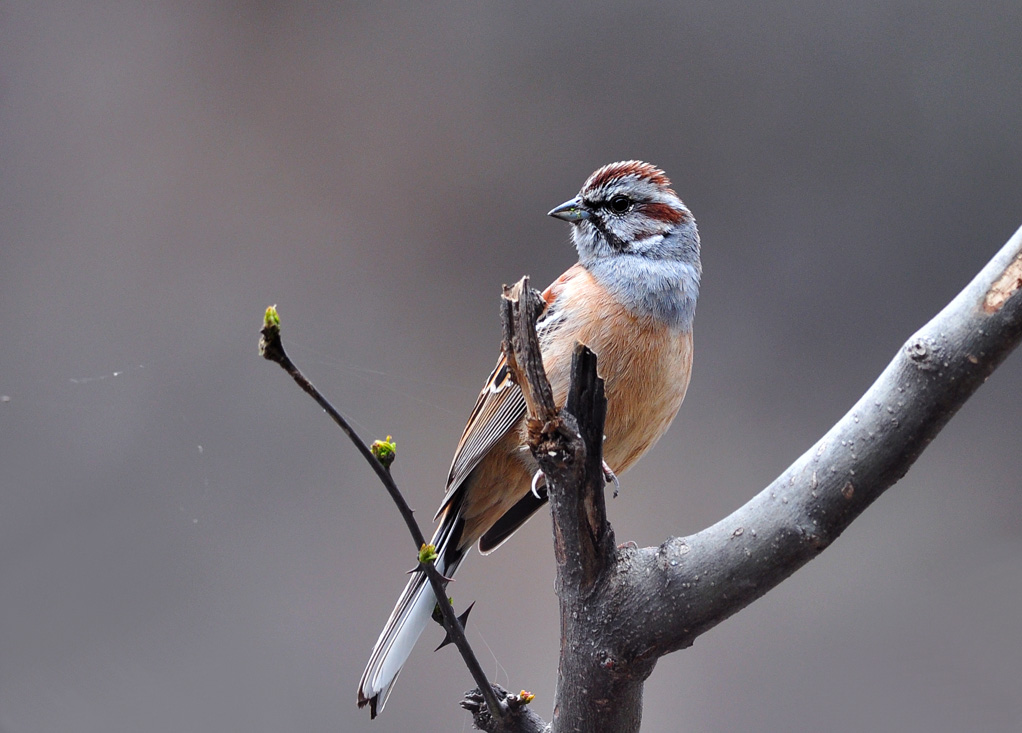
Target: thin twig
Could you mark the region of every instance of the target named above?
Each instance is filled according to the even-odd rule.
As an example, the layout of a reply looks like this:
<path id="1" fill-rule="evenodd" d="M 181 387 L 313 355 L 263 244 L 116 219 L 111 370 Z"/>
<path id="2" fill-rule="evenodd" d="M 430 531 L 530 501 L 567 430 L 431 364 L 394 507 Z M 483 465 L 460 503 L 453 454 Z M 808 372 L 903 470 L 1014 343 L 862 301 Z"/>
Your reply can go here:
<path id="1" fill-rule="evenodd" d="M 412 509 L 408 506 L 390 473 L 345 419 L 300 371 L 287 355 L 280 340 L 280 320 L 275 307 L 267 308 L 259 349 L 263 357 L 278 364 L 292 377 L 294 381 L 322 407 L 353 443 L 358 451 L 372 467 L 394 501 L 412 536 L 418 552 L 424 548 L 426 541 L 414 518 Z M 419 566 L 429 581 L 451 640 L 460 652 L 493 717 L 500 719 L 504 716 L 506 708 L 495 693 L 469 643 L 452 604 L 447 598 L 445 590 L 447 579 L 440 574 L 433 561 L 419 560 Z"/>
<path id="2" fill-rule="evenodd" d="M 384 485 L 396 505 L 410 532 L 418 550 L 426 541 L 413 516 L 413 510 L 409 507 L 388 471 L 373 454 L 366 444 L 345 419 L 300 371 L 287 355 L 282 345 L 280 337 L 280 321 L 274 306 L 267 309 L 259 350 L 264 358 L 281 366 L 306 393 L 310 395 L 341 429 L 352 442 L 357 450 L 369 464 Z"/>

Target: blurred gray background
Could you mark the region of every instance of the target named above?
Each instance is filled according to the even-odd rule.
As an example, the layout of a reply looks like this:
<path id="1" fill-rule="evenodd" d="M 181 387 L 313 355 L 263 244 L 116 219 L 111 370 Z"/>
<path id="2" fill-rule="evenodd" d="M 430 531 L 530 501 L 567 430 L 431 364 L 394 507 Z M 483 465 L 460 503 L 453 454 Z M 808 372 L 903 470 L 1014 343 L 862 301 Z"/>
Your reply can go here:
<path id="1" fill-rule="evenodd" d="M 789 464 L 850 407 L 909 335 L 941 308 L 1022 223 L 1022 3 L 885 2 L 355 4 L 343 3 L 5 3 L 0 9 L 0 313 L 0 732 L 465 731 L 470 723 L 456 702 L 472 682 L 453 649 L 431 653 L 443 632 L 431 628 L 376 724 L 354 706 L 361 668 L 414 559 L 398 513 L 356 453 L 314 404 L 255 350 L 263 308 L 278 303 L 290 353 L 368 438 L 394 435 L 400 451 L 395 473 L 423 521 L 431 517 L 463 422 L 498 352 L 498 289 L 526 273 L 542 286 L 575 261 L 566 226 L 545 216 L 601 164 L 634 156 L 662 165 L 701 224 L 705 267 L 693 384 L 678 422 L 624 484 L 609 510 L 619 539 L 650 545 L 703 528 L 737 507 Z M 831 549 L 768 596 L 660 664 L 646 687 L 645 731 L 1019 731 L 1022 722 L 1018 661 L 1022 656 L 1021 357 L 1014 355 L 952 422 L 903 481 L 875 504 Z M 469 633 L 494 680 L 537 693 L 536 710 L 551 715 L 558 634 L 548 517 L 543 513 L 497 554 L 468 561 L 453 590 L 458 602 L 477 601 Z"/>

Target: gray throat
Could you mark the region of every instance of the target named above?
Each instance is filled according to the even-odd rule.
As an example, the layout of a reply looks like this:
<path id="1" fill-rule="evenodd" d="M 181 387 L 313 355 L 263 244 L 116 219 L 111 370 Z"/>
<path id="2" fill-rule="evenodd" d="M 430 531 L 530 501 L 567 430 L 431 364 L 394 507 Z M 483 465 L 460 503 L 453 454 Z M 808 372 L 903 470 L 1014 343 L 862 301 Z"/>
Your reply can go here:
<path id="1" fill-rule="evenodd" d="M 640 318 L 650 318 L 682 331 L 691 331 L 698 294 L 701 270 L 698 258 L 693 262 L 674 259 L 651 258 L 641 254 L 623 254 L 610 258 L 597 258 L 589 262 L 582 263 L 595 279 L 619 299 L 630 312 Z"/>

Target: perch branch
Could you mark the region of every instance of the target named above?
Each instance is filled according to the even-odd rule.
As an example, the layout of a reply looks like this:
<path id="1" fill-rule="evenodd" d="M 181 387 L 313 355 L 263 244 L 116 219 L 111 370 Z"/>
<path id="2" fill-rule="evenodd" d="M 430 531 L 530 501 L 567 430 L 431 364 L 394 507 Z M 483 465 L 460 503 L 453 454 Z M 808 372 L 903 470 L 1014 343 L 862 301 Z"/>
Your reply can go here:
<path id="1" fill-rule="evenodd" d="M 522 391 L 526 402 L 529 445 L 544 474 L 549 491 L 554 529 L 555 554 L 558 564 L 558 594 L 569 593 L 561 584 L 566 581 L 576 595 L 592 588 L 599 573 L 613 561 L 613 536 L 606 521 L 602 459 L 602 435 L 606 407 L 602 380 L 597 376 L 596 355 L 586 347 L 577 345 L 573 355 L 570 387 L 565 409 L 558 414 L 551 387 L 545 373 L 535 324 L 544 304 L 540 294 L 530 288 L 528 278 L 524 277 L 512 287 L 505 286 L 502 302 L 503 351 L 513 378 Z"/>
<path id="2" fill-rule="evenodd" d="M 606 517 L 602 447 L 606 405 L 603 382 L 597 375 L 597 356 L 585 346 L 576 345 L 565 409 L 555 416 L 552 392 L 542 366 L 542 357 L 536 332 L 539 297 L 524 278 L 512 288 L 505 288 L 502 312 L 505 356 L 515 380 L 525 394 L 529 423 L 529 446 L 546 478 L 551 507 L 561 625 L 559 680 L 555 701 L 554 730 L 594 730 L 598 724 L 609 730 L 630 730 L 638 721 L 638 710 L 623 706 L 591 705 L 591 700 L 616 700 L 618 680 L 609 675 L 595 680 L 586 676 L 594 661 L 586 636 L 592 623 L 591 610 L 600 608 L 592 603 L 605 573 L 614 566 L 614 536 Z"/>
<path id="3" fill-rule="evenodd" d="M 766 593 L 829 546 L 864 509 L 904 475 L 934 437 L 1022 339 L 1022 232 L 1020 228 L 970 284 L 944 309 L 906 342 L 872 387 L 835 426 L 769 486 L 727 518 L 691 537 L 669 540 L 659 547 L 618 550 L 613 573 L 602 574 L 581 610 L 585 618 L 574 625 L 565 624 L 561 550 L 558 554 L 558 587 L 562 602 L 562 644 L 572 648 L 570 677 L 562 654 L 553 730 L 637 731 L 641 716 L 642 686 L 660 656 L 691 645 L 695 638 Z M 576 628 L 584 631 L 583 638 L 567 638 Z M 555 546 L 559 528 L 555 521 Z"/>

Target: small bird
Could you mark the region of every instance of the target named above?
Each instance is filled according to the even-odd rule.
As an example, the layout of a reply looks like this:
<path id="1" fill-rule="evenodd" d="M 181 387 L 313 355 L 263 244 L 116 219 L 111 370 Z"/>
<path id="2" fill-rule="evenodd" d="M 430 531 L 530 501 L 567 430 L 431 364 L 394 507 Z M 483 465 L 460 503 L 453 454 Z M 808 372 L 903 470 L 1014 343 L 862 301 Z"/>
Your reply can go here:
<path id="1" fill-rule="evenodd" d="M 568 389 L 572 354 L 576 341 L 585 344 L 596 354 L 607 401 L 603 460 L 612 475 L 624 473 L 661 438 L 679 409 L 688 387 L 692 362 L 692 327 L 701 273 L 699 236 L 693 216 L 674 191 L 664 171 L 650 164 L 633 160 L 604 165 L 587 179 L 578 195 L 548 213 L 569 223 L 579 260 L 544 291 L 545 308 L 538 319 L 537 329 L 544 365 L 558 409 L 563 407 Z M 441 521 L 432 539 L 439 557 L 437 565 L 440 572 L 450 578 L 475 542 L 484 555 L 502 545 L 547 499 L 532 486 L 539 467 L 526 446 L 526 407 L 521 391 L 511 378 L 505 359 L 501 357 L 480 394 L 453 457 L 445 495 L 436 516 Z M 414 572 L 375 645 L 358 690 L 358 707 L 369 705 L 373 719 L 383 709 L 396 678 L 432 614 L 436 600 L 423 572 Z"/>

